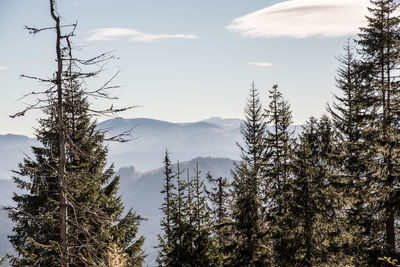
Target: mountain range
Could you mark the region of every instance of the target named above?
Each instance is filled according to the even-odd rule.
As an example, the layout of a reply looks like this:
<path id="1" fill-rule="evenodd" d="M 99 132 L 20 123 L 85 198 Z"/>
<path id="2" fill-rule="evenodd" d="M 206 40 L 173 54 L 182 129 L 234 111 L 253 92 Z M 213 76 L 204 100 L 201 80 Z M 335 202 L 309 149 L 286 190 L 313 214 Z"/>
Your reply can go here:
<path id="1" fill-rule="evenodd" d="M 151 119 L 142 118 L 132 119 L 115 118 L 101 123 L 97 127 L 108 130 L 107 136 L 115 135 L 133 128 L 132 141 L 127 143 L 117 143 L 113 142 L 109 143 L 109 160 L 115 163 L 117 168 L 124 166 L 134 165 L 137 170 L 144 171 L 151 170 L 157 168 L 163 160 L 165 149 L 167 149 L 171 152 L 174 159 L 178 159 L 184 161 L 192 159 L 199 156 L 206 157 L 225 157 L 237 160 L 239 155 L 239 150 L 236 144 L 237 141 L 241 140 L 240 131 L 240 119 L 227 119 L 215 118 L 193 123 L 173 123 Z"/>

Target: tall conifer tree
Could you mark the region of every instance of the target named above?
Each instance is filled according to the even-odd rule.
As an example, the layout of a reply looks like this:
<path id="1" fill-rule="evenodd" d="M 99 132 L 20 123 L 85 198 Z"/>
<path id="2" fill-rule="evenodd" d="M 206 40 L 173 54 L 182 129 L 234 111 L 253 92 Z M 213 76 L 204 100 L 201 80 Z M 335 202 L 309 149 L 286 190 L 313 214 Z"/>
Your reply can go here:
<path id="1" fill-rule="evenodd" d="M 123 207 L 120 198 L 116 196 L 120 177 L 113 177 L 113 168 L 106 168 L 107 149 L 103 146 L 104 134 L 98 131 L 88 112 L 89 106 L 83 92 L 75 82 L 72 87 L 65 91 L 65 101 L 64 124 L 68 130 L 69 145 L 67 149 L 67 170 L 69 174 L 67 178 L 70 217 L 68 221 L 68 233 L 69 266 L 80 266 L 93 264 L 101 266 L 117 255 L 134 266 L 140 265 L 144 259 L 141 249 L 143 238 L 131 243 L 137 232 L 137 226 L 141 219 L 130 211 L 122 218 Z M 50 107 L 47 111 L 48 117 L 40 120 L 40 126 L 36 134 L 38 140 L 42 143 L 42 147 L 33 147 L 34 158 L 27 158 L 19 166 L 18 176 L 13 179 L 21 189 L 26 189 L 28 193 L 14 196 L 17 206 L 10 209 L 10 217 L 15 222 L 14 233 L 9 239 L 21 257 L 11 259 L 14 266 L 29 265 L 53 265 L 59 260 L 59 251 L 56 245 L 59 239 L 56 206 L 58 202 L 57 182 L 54 170 L 57 163 L 54 157 L 57 153 L 57 131 L 54 127 L 53 111 Z"/>
<path id="2" fill-rule="evenodd" d="M 371 233 L 371 220 L 374 216 L 374 212 L 369 204 L 370 195 L 370 186 L 373 172 L 368 166 L 373 159 L 368 138 L 370 130 L 367 123 L 374 114 L 374 109 L 370 107 L 374 102 L 374 97 L 370 89 L 371 82 L 362 67 L 354 52 L 355 48 L 351 44 L 350 39 L 345 46 L 345 55 L 338 58 L 340 66 L 337 72 L 336 80 L 338 89 L 340 89 L 340 94 L 334 95 L 335 101 L 332 107 L 328 106 L 337 134 L 335 140 L 337 146 L 333 154 L 336 171 L 337 182 L 335 183 L 337 192 L 342 192 L 342 220 L 347 232 L 342 251 L 353 259 L 353 264 L 367 264 L 372 245 L 369 233 Z"/>
<path id="3" fill-rule="evenodd" d="M 373 248 L 381 250 L 384 255 L 389 256 L 394 255 L 396 250 L 396 220 L 398 216 L 396 208 L 399 202 L 398 193 L 399 180 L 400 138 L 399 115 L 398 108 L 400 103 L 399 90 L 400 86 L 397 72 L 399 66 L 400 50 L 399 46 L 400 38 L 400 19 L 396 14 L 399 4 L 392 0 L 371 0 L 372 7 L 368 9 L 372 15 L 367 17 L 368 25 L 361 29 L 358 42 L 362 58 L 361 67 L 371 81 L 370 89 L 371 93 L 371 107 L 376 112 L 368 119 L 370 147 L 370 151 L 374 153 L 373 159 L 367 167 L 374 173 L 369 185 L 370 195 L 368 205 L 374 209 L 374 215 L 371 221 L 371 230 L 370 235 Z"/>
<path id="4" fill-rule="evenodd" d="M 227 179 L 222 177 L 217 178 L 213 178 L 211 174 L 207 173 L 206 177 L 209 189 L 206 188 L 206 192 L 208 196 L 209 204 L 209 208 L 211 212 L 212 221 L 213 223 L 212 230 L 216 243 L 220 265 L 225 266 L 230 265 L 229 260 L 231 257 L 231 253 L 233 237 L 232 231 L 231 204 L 232 199 L 230 189 L 230 185 Z"/>
<path id="5" fill-rule="evenodd" d="M 158 237 L 159 241 L 157 262 L 162 266 L 169 266 L 169 254 L 171 250 L 172 246 L 172 217 L 174 202 L 175 186 L 174 175 L 169 157 L 168 149 L 166 150 L 164 160 L 164 183 L 162 191 L 161 189 L 161 194 L 164 194 L 164 201 L 162 205 L 161 210 L 164 215 L 160 223 L 161 229 L 164 235 L 163 236 L 159 235 Z"/>
<path id="6" fill-rule="evenodd" d="M 260 187 L 261 181 L 263 158 L 265 151 L 265 125 L 262 107 L 260 101 L 258 91 L 253 82 L 250 92 L 250 96 L 245 110 L 246 118 L 241 126 L 241 130 L 245 143 L 244 147 L 241 147 L 241 161 L 237 163 L 233 172 L 234 180 L 233 185 L 234 199 L 233 214 L 235 237 L 235 246 L 233 264 L 237 266 L 262 266 L 266 264 L 266 249 L 263 241 L 264 237 L 261 214 L 262 208 Z"/>
<path id="7" fill-rule="evenodd" d="M 336 249 L 338 245 L 340 234 L 336 218 L 337 202 L 337 198 L 332 186 L 332 173 L 330 169 L 329 154 L 332 149 L 332 130 L 328 117 L 324 117 L 318 122 L 315 118 L 311 118 L 303 128 L 303 132 L 300 136 L 294 154 L 292 166 L 294 176 L 290 183 L 290 187 L 291 201 L 288 210 L 291 216 L 291 220 L 288 220 L 289 226 L 287 234 L 289 242 L 286 243 L 291 254 L 287 255 L 286 266 L 336 266 L 340 263 L 342 259 L 336 257 Z"/>
<path id="8" fill-rule="evenodd" d="M 209 211 L 206 202 L 206 198 L 204 190 L 204 183 L 201 179 L 201 171 L 199 170 L 198 163 L 196 163 L 196 167 L 194 170 L 194 175 L 191 184 L 193 188 L 193 200 L 191 209 L 194 216 L 193 224 L 194 228 L 193 250 L 192 261 L 193 259 L 191 266 L 215 266 L 217 262 L 217 258 L 216 247 L 212 238 L 211 233 L 211 220 Z"/>
<path id="9" fill-rule="evenodd" d="M 288 101 L 284 99 L 281 93 L 278 89 L 278 85 L 274 85 L 272 89 L 269 93 L 270 103 L 268 108 L 265 112 L 266 118 L 266 122 L 271 128 L 267 128 L 265 137 L 266 147 L 264 159 L 263 180 L 264 196 L 263 194 L 264 217 L 267 224 L 269 235 L 272 241 L 272 245 L 274 252 L 274 261 L 276 265 L 281 266 L 285 265 L 286 259 L 290 252 L 285 249 L 289 247 L 286 242 L 288 228 L 287 230 L 288 209 L 287 205 L 290 198 L 288 191 L 288 184 L 290 177 L 290 158 L 292 150 L 292 133 L 289 128 L 292 121 L 292 117 Z"/>

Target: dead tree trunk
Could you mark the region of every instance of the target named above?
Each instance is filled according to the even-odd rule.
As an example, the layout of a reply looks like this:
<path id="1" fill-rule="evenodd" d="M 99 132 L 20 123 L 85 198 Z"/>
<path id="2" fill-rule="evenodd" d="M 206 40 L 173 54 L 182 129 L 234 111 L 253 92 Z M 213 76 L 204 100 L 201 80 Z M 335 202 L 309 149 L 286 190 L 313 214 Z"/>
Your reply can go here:
<path id="1" fill-rule="evenodd" d="M 62 76 L 63 66 L 61 46 L 61 40 L 62 36 L 61 33 L 59 16 L 56 14 L 54 6 L 54 0 L 50 0 L 50 7 L 51 15 L 57 25 L 55 27 L 57 36 L 56 39 L 57 69 L 55 82 L 57 90 L 57 116 L 59 150 L 58 171 L 58 180 L 59 202 L 60 237 L 59 245 L 60 243 L 61 257 L 60 261 L 62 267 L 67 267 L 68 263 L 67 228 L 67 216 L 66 183 L 66 163 L 65 140 L 65 134 L 63 122 L 63 107 Z"/>

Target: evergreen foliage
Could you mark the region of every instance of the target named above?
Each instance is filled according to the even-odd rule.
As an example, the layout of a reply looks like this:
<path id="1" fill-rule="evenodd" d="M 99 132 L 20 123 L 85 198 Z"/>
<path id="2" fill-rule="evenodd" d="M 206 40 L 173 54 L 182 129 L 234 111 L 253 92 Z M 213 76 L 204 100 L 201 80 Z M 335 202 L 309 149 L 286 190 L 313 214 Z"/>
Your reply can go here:
<path id="1" fill-rule="evenodd" d="M 163 262 L 168 267 L 168 253 L 171 246 L 172 236 L 172 225 L 171 221 L 173 201 L 173 195 L 175 187 L 174 180 L 174 176 L 170 161 L 169 156 L 168 150 L 166 150 L 164 160 L 164 178 L 165 180 L 161 194 L 164 194 L 164 202 L 162 205 L 161 209 L 164 215 L 160 223 L 161 229 L 164 233 L 164 236 L 159 235 L 158 238 L 160 243 L 159 248 L 157 262 L 161 265 Z"/>
<path id="2" fill-rule="evenodd" d="M 143 237 L 133 242 L 135 238 L 141 218 L 130 211 L 124 217 L 121 199 L 117 195 L 119 177 L 113 177 L 113 167 L 106 168 L 107 149 L 103 146 L 104 134 L 96 129 L 96 123 L 92 121 L 88 111 L 89 106 L 82 90 L 75 82 L 72 87 L 65 91 L 65 98 L 64 123 L 68 130 L 68 137 L 71 145 L 67 147 L 67 164 L 68 206 L 70 217 L 68 221 L 68 229 L 69 265 L 74 266 L 106 266 L 109 261 L 120 255 L 129 266 L 139 266 L 145 258 L 141 249 Z M 36 135 L 42 146 L 33 148 L 34 158 L 27 158 L 21 163 L 14 179 L 19 188 L 27 190 L 26 194 L 15 194 L 13 198 L 17 206 L 9 209 L 11 219 L 15 222 L 14 235 L 10 236 L 10 240 L 20 257 L 13 257 L 11 262 L 15 266 L 35 265 L 50 266 L 59 260 L 58 239 L 58 216 L 56 212 L 58 205 L 57 177 L 55 171 L 57 164 L 57 129 L 55 129 L 53 109 L 46 109 L 47 118 L 41 119 Z"/>
<path id="3" fill-rule="evenodd" d="M 287 223 L 288 217 L 288 202 L 290 201 L 289 186 L 289 180 L 291 176 L 290 168 L 291 164 L 290 160 L 293 140 L 292 133 L 289 128 L 292 122 L 292 117 L 288 101 L 284 99 L 281 93 L 278 89 L 278 85 L 274 85 L 269 92 L 270 103 L 268 108 L 265 112 L 266 118 L 266 123 L 272 128 L 266 130 L 266 134 L 265 138 L 266 148 L 264 158 L 264 164 L 263 185 L 264 191 L 263 200 L 264 212 L 263 217 L 268 227 L 269 237 L 272 243 L 274 263 L 279 266 L 285 266 L 291 251 L 286 249 L 290 247 L 288 243 L 287 234 L 290 230 Z"/>
<path id="4" fill-rule="evenodd" d="M 225 266 L 229 266 L 230 262 L 229 261 L 232 257 L 231 252 L 232 254 L 233 233 L 231 213 L 231 207 L 232 195 L 230 191 L 231 186 L 228 182 L 227 178 L 215 178 L 209 173 L 207 173 L 206 177 L 209 189 L 205 189 L 208 196 L 209 208 L 211 212 L 212 222 L 212 230 L 216 243 L 218 254 L 219 265 Z"/>
<path id="5" fill-rule="evenodd" d="M 367 205 L 374 213 L 370 221 L 369 243 L 365 245 L 370 249 L 380 251 L 386 256 L 394 256 L 396 248 L 396 220 L 398 216 L 396 209 L 399 200 L 398 196 L 399 174 L 399 117 L 398 109 L 399 105 L 399 83 L 397 71 L 399 66 L 400 50 L 398 44 L 400 40 L 400 34 L 399 30 L 400 20 L 395 12 L 399 5 L 394 0 L 371 0 L 372 7 L 370 8 L 371 16 L 367 17 L 368 25 L 362 29 L 357 42 L 360 47 L 362 71 L 371 82 L 368 89 L 370 93 L 370 108 L 374 111 L 368 121 L 370 146 L 369 150 L 373 157 L 367 167 L 372 173 L 371 177 L 367 177 L 369 183 L 367 189 L 371 192 L 367 199 Z"/>
<path id="6" fill-rule="evenodd" d="M 241 157 L 241 161 L 237 163 L 233 175 L 234 179 L 233 184 L 234 198 L 233 211 L 233 215 L 235 239 L 235 248 L 233 254 L 233 265 L 238 266 L 265 266 L 267 259 L 267 253 L 264 241 L 265 233 L 261 215 L 262 207 L 260 187 L 261 185 L 262 171 L 265 149 L 265 125 L 262 107 L 260 101 L 257 90 L 253 81 L 248 102 L 245 111 L 246 119 L 241 126 L 241 130 L 245 143 L 245 147 L 240 147 L 242 152 Z"/>
<path id="7" fill-rule="evenodd" d="M 290 226 L 287 235 L 291 237 L 291 241 L 286 243 L 292 254 L 288 255 L 288 265 L 295 266 L 333 266 L 337 265 L 336 258 L 337 247 L 340 240 L 340 226 L 337 222 L 336 215 L 338 197 L 332 185 L 332 174 L 329 154 L 332 149 L 332 129 L 331 124 L 328 118 L 324 115 L 319 122 L 314 118 L 311 118 L 303 128 L 303 132 L 300 136 L 294 152 L 292 167 L 294 176 L 290 183 L 290 187 L 291 201 L 289 207 L 290 219 L 288 222 Z"/>
<path id="8" fill-rule="evenodd" d="M 370 190 L 370 184 L 372 173 L 368 166 L 373 159 L 370 147 L 370 129 L 367 124 L 375 111 L 371 108 L 373 98 L 369 89 L 371 83 L 365 73 L 362 69 L 360 61 L 356 59 L 354 52 L 354 48 L 349 40 L 345 47 L 345 55 L 338 58 L 340 65 L 337 76 L 337 86 L 341 91 L 341 95 L 335 95 L 335 102 L 332 107 L 328 106 L 328 110 L 332 116 L 333 124 L 336 130 L 336 148 L 333 154 L 337 177 L 336 190 L 342 192 L 342 222 L 346 229 L 346 233 L 344 237 L 343 252 L 352 258 L 353 264 L 367 264 L 372 244 L 369 237 L 372 229 L 371 220 L 374 214 L 368 202 Z"/>
<path id="9" fill-rule="evenodd" d="M 193 189 L 193 200 L 191 209 L 192 209 L 194 231 L 193 248 L 192 262 L 190 266 L 215 266 L 217 258 L 216 247 L 211 235 L 212 223 L 210 215 L 206 202 L 206 196 L 204 190 L 204 183 L 201 177 L 201 171 L 200 171 L 197 162 L 195 170 L 194 168 L 194 175 L 192 180 L 191 185 Z"/>
<path id="10" fill-rule="evenodd" d="M 165 195 L 164 202 L 162 208 L 164 215 L 161 225 L 164 235 L 159 237 L 161 250 L 157 259 L 159 266 L 216 266 L 217 262 L 216 248 L 211 233 L 211 220 L 206 201 L 206 197 L 203 190 L 204 184 L 200 177 L 201 172 L 197 166 L 194 170 L 194 176 L 191 177 L 188 169 L 186 182 L 182 177 L 183 172 L 178 161 L 177 170 L 173 176 L 167 152 L 164 162 L 165 184 L 162 191 Z M 169 227 L 167 223 L 169 218 Z"/>

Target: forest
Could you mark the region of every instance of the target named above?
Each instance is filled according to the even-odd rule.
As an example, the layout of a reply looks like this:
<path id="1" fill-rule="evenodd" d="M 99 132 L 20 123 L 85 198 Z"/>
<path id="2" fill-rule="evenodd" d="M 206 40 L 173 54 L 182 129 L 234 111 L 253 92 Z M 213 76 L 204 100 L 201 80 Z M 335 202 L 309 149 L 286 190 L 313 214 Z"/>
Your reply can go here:
<path id="1" fill-rule="evenodd" d="M 334 95 L 334 102 L 327 105 L 326 114 L 318 118 L 310 117 L 298 133 L 293 130 L 293 119 L 290 104 L 277 85 L 270 86 L 268 99 L 262 99 L 255 82 L 251 84 L 240 128 L 243 142 L 238 144 L 241 154 L 228 177 L 218 177 L 198 166 L 192 169 L 171 162 L 169 151 L 166 147 L 163 164 L 162 217 L 159 223 L 161 231 L 157 237 L 157 266 L 400 266 L 399 240 L 400 232 L 400 30 L 399 4 L 392 0 L 371 0 L 367 26 L 360 28 L 360 34 L 345 42 L 336 75 L 336 85 L 339 93 Z M 49 0 L 49 9 L 54 25 L 46 28 L 25 27 L 30 34 L 38 35 L 43 31 L 53 31 L 57 67 L 51 79 L 25 75 L 24 77 L 41 83 L 44 91 L 27 93 L 38 98 L 35 102 L 11 116 L 16 119 L 34 110 L 40 110 L 43 115 L 34 134 L 40 145 L 32 147 L 33 157 L 27 156 L 14 171 L 13 181 L 21 191 L 13 196 L 13 205 L 5 208 L 13 224 L 13 232 L 8 238 L 14 249 L 14 254 L 0 255 L 1 262 L 18 266 L 144 266 L 146 257 L 143 244 L 146 237 L 138 233 L 144 217 L 132 210 L 126 209 L 118 193 L 120 178 L 107 161 L 108 148 L 104 142 L 118 142 L 123 144 L 131 140 L 131 130 L 110 136 L 106 131 L 98 129 L 96 118 L 100 115 L 113 116 L 136 106 L 118 107 L 118 101 L 111 92 L 114 88 L 113 77 L 97 89 L 87 88 L 85 80 L 101 75 L 103 66 L 113 55 L 106 52 L 91 58 L 76 58 L 73 40 L 77 24 L 64 24 L 56 7 L 56 0 Z M 110 108 L 98 110 L 91 105 L 91 98 L 110 101 Z"/>

